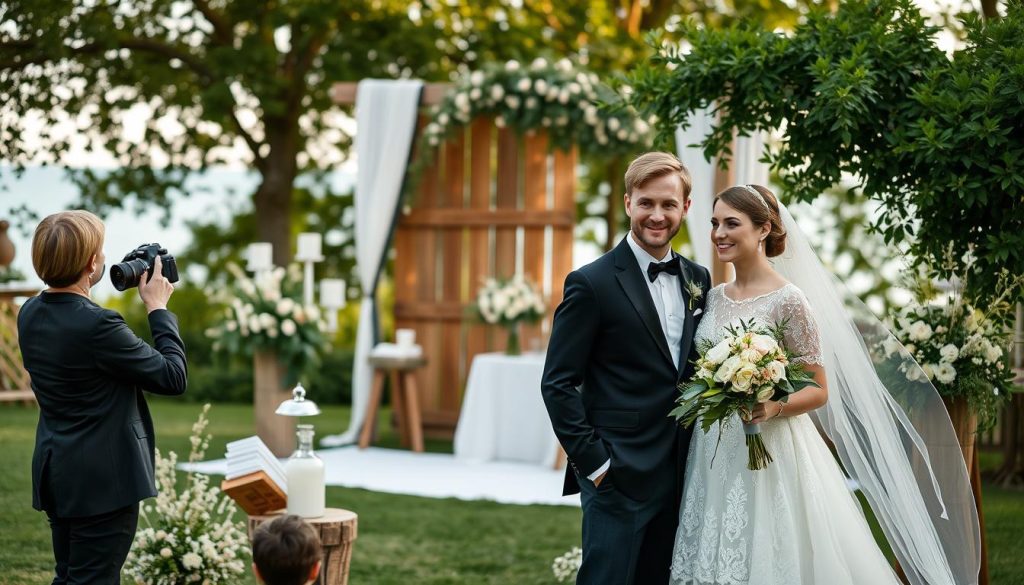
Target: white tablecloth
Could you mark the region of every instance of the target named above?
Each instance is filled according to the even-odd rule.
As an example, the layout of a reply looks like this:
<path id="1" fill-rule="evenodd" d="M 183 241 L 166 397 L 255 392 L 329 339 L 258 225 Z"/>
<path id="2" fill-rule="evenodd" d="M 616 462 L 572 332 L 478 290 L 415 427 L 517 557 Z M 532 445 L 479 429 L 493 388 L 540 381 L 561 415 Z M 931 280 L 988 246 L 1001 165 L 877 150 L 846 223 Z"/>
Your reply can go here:
<path id="1" fill-rule="evenodd" d="M 454 440 L 455 457 L 464 461 L 520 461 L 550 467 L 554 465 L 558 446 L 540 391 L 540 386 L 545 356 L 537 352 L 510 357 L 500 353 L 477 354 L 472 364 Z"/>

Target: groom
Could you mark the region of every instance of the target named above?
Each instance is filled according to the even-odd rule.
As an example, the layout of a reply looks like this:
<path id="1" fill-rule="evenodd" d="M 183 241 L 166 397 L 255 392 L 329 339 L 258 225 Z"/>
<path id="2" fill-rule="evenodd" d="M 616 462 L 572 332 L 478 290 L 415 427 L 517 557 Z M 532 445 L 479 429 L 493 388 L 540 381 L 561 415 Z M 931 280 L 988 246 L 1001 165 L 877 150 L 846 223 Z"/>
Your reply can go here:
<path id="1" fill-rule="evenodd" d="M 682 430 L 668 415 L 678 394 L 677 383 L 692 373 L 693 338 L 711 281 L 708 270 L 672 252 L 671 243 L 690 205 L 691 176 L 673 154 L 651 151 L 633 161 L 625 174 L 625 210 L 630 219 L 630 232 L 616 248 L 590 264 L 570 273 L 565 280 L 564 299 L 555 312 L 541 389 L 556 434 L 569 458 L 563 495 L 581 493 L 583 513 L 583 557 L 577 584 L 658 585 L 668 583 L 690 432 Z"/>

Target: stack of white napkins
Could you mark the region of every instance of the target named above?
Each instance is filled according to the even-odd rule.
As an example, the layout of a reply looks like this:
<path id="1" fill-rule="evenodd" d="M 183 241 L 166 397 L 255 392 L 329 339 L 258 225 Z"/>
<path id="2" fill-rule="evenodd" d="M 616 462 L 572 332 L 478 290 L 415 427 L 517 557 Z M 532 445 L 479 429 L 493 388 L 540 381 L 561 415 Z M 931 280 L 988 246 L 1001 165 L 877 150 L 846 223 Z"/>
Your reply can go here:
<path id="1" fill-rule="evenodd" d="M 393 358 L 397 359 L 406 358 L 417 358 L 422 356 L 422 348 L 420 345 L 404 346 L 388 342 L 380 342 L 371 351 L 370 357 L 385 358 Z"/>
<path id="2" fill-rule="evenodd" d="M 250 474 L 262 471 L 285 493 L 287 493 L 287 484 L 285 471 L 280 462 L 258 436 L 253 436 L 227 443 L 226 461 L 227 465 L 225 480 L 230 480 Z"/>

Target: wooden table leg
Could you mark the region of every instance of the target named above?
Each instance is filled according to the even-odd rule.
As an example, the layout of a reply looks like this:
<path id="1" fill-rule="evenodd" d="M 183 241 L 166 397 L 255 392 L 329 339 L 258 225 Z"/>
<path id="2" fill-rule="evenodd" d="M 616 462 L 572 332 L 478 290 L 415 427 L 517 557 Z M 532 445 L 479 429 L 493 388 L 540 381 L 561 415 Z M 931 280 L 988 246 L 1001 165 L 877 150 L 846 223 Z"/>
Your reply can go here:
<path id="1" fill-rule="evenodd" d="M 405 448 L 409 448 L 410 440 L 407 419 L 405 411 L 405 402 L 403 396 L 404 392 L 402 384 L 403 375 L 402 372 L 396 370 L 391 372 L 392 390 L 392 403 L 395 419 L 396 426 L 399 433 L 400 445 Z"/>
<path id="2" fill-rule="evenodd" d="M 375 370 L 367 413 L 360 433 L 359 442 L 359 448 L 364 449 L 368 447 L 377 421 L 380 405 L 382 397 L 385 373 L 380 370 Z"/>
<path id="3" fill-rule="evenodd" d="M 399 376 L 404 379 L 402 384 L 405 395 L 406 413 L 407 425 L 410 430 L 413 451 L 418 452 L 424 452 L 424 447 L 423 432 L 417 385 L 415 379 L 415 373 L 411 371 L 404 371 Z"/>

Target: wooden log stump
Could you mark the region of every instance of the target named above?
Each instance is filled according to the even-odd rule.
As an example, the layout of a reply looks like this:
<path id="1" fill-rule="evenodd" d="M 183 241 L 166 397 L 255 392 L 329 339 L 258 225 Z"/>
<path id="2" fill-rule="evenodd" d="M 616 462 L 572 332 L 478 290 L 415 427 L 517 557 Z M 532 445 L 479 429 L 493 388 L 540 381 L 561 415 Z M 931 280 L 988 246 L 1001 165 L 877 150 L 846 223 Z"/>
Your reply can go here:
<path id="1" fill-rule="evenodd" d="M 285 368 L 275 352 L 260 350 L 254 353 L 254 416 L 257 435 L 276 457 L 288 457 L 295 451 L 295 417 L 276 415 L 276 410 L 281 403 L 291 398 L 290 390 L 283 388 Z"/>
<path id="2" fill-rule="evenodd" d="M 328 507 L 322 517 L 305 519 L 316 531 L 321 539 L 322 551 L 322 562 L 319 576 L 313 585 L 347 585 L 351 564 L 352 548 L 357 535 L 357 514 L 347 510 Z M 258 526 L 285 514 L 284 509 L 267 515 L 249 516 L 248 529 L 250 539 Z"/>

